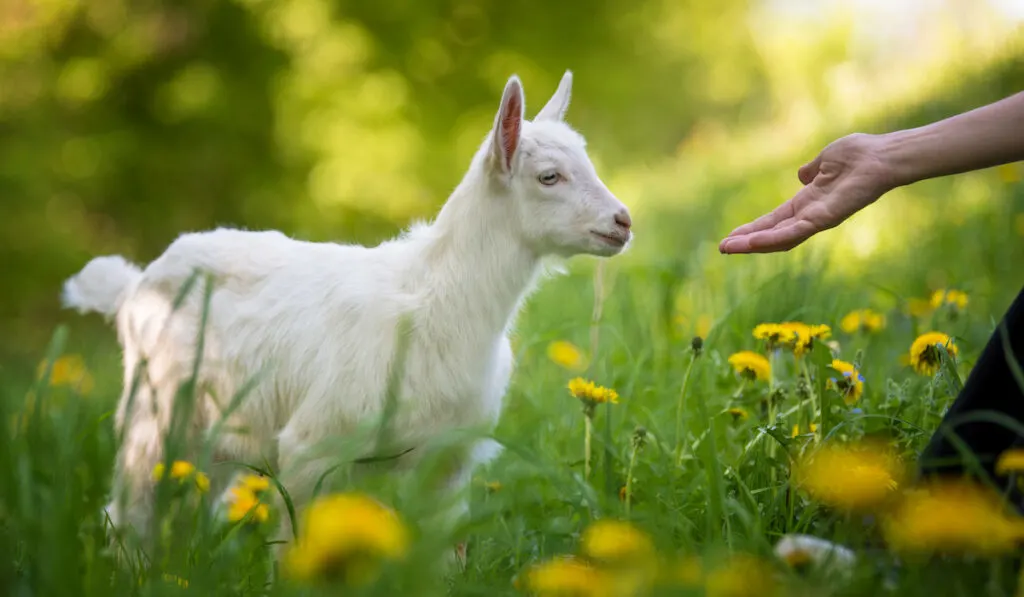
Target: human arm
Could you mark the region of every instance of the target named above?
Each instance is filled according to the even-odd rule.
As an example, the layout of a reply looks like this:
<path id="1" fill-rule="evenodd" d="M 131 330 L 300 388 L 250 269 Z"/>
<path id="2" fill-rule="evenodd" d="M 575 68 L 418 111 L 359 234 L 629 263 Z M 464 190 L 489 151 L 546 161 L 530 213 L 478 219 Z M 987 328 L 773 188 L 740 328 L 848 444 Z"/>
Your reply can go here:
<path id="1" fill-rule="evenodd" d="M 843 137 L 826 146 L 816 158 L 799 169 L 798 176 L 804 186 L 790 199 L 771 212 L 732 231 L 719 245 L 721 253 L 751 253 L 787 251 L 817 233 L 836 226 L 892 189 L 925 179 L 971 171 L 1024 159 L 1024 91 L 988 105 L 920 127 L 883 134 L 854 134 Z"/>

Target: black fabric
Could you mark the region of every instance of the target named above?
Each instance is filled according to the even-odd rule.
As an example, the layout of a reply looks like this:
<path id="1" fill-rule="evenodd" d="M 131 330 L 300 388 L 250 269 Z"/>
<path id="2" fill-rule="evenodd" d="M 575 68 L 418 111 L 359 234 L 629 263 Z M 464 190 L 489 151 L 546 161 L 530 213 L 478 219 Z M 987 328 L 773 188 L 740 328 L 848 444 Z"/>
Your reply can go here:
<path id="1" fill-rule="evenodd" d="M 1018 364 L 1024 367 L 1024 289 L 1022 289 L 1004 316 L 1002 326 L 997 326 L 967 379 L 962 390 L 932 436 L 919 461 L 920 474 L 927 475 L 959 474 L 972 471 L 969 460 L 961 455 L 955 441 L 946 436 L 946 431 L 952 431 L 979 462 L 983 470 L 995 481 L 1000 484 L 994 473 L 995 463 L 1000 453 L 1010 448 L 1024 445 L 1024 439 L 1013 430 L 996 422 L 982 421 L 959 422 L 964 416 L 989 411 L 1001 414 L 1024 426 L 1024 393 L 1013 376 L 1004 347 L 1004 332 L 1008 338 L 1012 352 Z"/>

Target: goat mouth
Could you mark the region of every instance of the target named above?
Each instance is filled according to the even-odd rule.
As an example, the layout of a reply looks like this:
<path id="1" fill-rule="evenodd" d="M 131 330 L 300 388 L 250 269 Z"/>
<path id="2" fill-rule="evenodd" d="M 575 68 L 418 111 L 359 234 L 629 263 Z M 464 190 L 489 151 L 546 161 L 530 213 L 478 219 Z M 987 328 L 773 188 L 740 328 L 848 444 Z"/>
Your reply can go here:
<path id="1" fill-rule="evenodd" d="M 607 244 L 611 245 L 618 248 L 624 247 L 628 239 L 626 237 L 610 235 L 591 230 L 591 234 L 597 237 Z"/>

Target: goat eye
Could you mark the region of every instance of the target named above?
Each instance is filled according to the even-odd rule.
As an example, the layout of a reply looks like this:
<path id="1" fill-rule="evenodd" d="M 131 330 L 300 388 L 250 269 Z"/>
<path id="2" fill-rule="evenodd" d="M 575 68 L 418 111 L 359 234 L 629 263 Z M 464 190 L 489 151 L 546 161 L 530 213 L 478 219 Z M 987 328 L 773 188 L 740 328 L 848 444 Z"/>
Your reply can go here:
<path id="1" fill-rule="evenodd" d="M 551 186 L 558 182 L 560 175 L 554 171 L 546 172 L 540 175 L 538 179 L 541 183 L 547 186 Z"/>

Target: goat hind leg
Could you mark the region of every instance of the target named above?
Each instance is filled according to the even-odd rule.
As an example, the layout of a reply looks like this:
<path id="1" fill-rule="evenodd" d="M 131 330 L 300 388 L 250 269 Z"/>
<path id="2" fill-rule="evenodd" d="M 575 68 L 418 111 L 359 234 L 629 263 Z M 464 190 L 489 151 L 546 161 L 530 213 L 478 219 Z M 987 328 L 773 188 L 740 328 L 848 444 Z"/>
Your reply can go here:
<path id="1" fill-rule="evenodd" d="M 154 488 L 153 469 L 161 461 L 163 454 L 163 440 L 159 424 L 155 417 L 140 416 L 135 418 L 125 431 L 124 441 L 117 453 L 113 480 L 111 501 L 107 507 L 107 514 L 115 529 L 132 528 L 140 538 L 146 538 L 149 534 L 153 510 Z"/>

